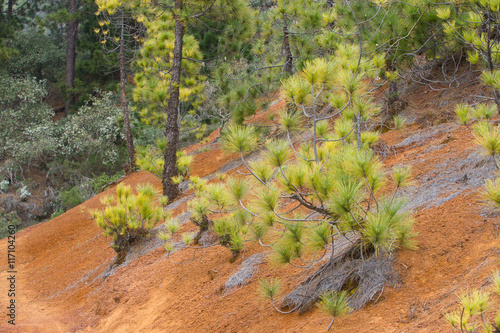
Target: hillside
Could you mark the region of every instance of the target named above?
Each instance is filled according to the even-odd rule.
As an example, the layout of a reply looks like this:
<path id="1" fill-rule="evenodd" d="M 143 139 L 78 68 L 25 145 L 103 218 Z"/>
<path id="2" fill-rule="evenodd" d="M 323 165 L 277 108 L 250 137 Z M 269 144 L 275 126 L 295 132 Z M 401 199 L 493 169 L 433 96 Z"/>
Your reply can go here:
<path id="1" fill-rule="evenodd" d="M 82 211 L 82 206 L 88 209 L 100 207 L 100 197 L 114 192 L 114 186 L 79 206 L 51 220 L 20 231 L 16 237 L 18 308 L 15 329 L 0 321 L 1 332 L 312 332 L 325 331 L 331 317 L 316 309 L 304 314 L 281 315 L 255 293 L 259 277 L 280 277 L 286 290 L 291 290 L 309 273 L 292 267 L 278 268 L 265 259 L 254 267 L 256 272 L 247 285 L 225 291 L 221 288 L 251 255 L 268 252 L 257 244 L 249 243 L 243 257 L 230 265 L 228 249 L 214 247 L 196 255 L 196 261 L 180 265 L 167 260 L 165 251 L 160 242 L 153 238 L 136 246 L 123 265 L 112 271 L 107 270 L 115 255 L 99 228 Z M 443 96 L 423 86 L 418 86 L 411 93 L 405 113 L 411 121 L 405 129 L 388 131 L 382 134 L 384 163 L 387 168 L 402 164 L 413 166 L 416 185 L 405 193 L 409 199 L 406 208 L 414 211 L 419 247 L 417 251 L 399 250 L 395 267 L 400 275 L 400 284 L 395 288 L 386 288 L 377 300 L 364 309 L 336 319 L 331 332 L 447 332 L 449 328 L 442 315 L 456 307 L 458 294 L 463 288 L 485 286 L 492 271 L 498 268 L 498 255 L 500 248 L 498 217 L 482 205 L 478 193 L 485 180 L 494 176 L 494 164 L 479 154 L 469 129 L 455 125 L 449 116 L 454 102 L 463 91 L 452 91 Z M 215 132 L 207 144 L 192 146 L 185 151 L 195 154 L 191 174 L 213 179 L 216 172 L 231 174 L 243 169 L 237 157 L 224 154 L 215 140 Z M 183 229 L 195 230 L 186 213 L 186 202 L 194 196 L 188 192 L 166 208 L 185 222 Z M 123 179 L 126 184 L 133 185 L 146 182 L 160 188 L 160 179 L 142 170 Z M 178 262 L 189 261 L 193 254 L 189 249 L 172 254 L 171 259 Z M 284 100 L 277 99 L 266 113 L 272 113 L 285 106 Z M 0 280 L 5 282 L 8 276 L 6 261 L 2 260 Z M 0 257 L 7 258 L 7 245 L 0 247 Z M 6 294 L 5 290 L 0 295 L 1 304 L 5 304 Z M 254 118 L 252 122 L 263 122 L 264 116 Z"/>

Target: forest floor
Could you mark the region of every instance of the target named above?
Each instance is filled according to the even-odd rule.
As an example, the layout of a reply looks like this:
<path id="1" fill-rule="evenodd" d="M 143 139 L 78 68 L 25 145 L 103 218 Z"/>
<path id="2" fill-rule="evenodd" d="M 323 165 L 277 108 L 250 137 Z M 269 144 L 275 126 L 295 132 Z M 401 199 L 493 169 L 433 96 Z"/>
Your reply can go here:
<path id="1" fill-rule="evenodd" d="M 16 236 L 16 326 L 7 325 L 7 240 L 2 240 L 0 247 L 0 270 L 1 332 L 307 332 L 324 332 L 331 318 L 316 308 L 304 314 L 279 314 L 256 293 L 259 278 L 280 277 L 284 294 L 297 286 L 310 272 L 291 267 L 277 267 L 267 259 L 255 264 L 256 272 L 247 285 L 226 291 L 221 288 L 249 256 L 267 251 L 257 244 L 249 243 L 243 257 L 230 264 L 230 251 L 221 247 L 213 247 L 196 254 L 198 260 L 184 265 L 174 264 L 166 258 L 166 252 L 160 242 L 154 240 L 137 245 L 123 265 L 112 271 L 107 270 L 115 255 L 103 233 L 83 210 L 100 207 L 100 197 L 113 193 L 114 186 L 83 204 L 51 220 L 20 231 Z M 414 212 L 419 250 L 398 250 L 395 268 L 401 277 L 398 288 L 386 288 L 377 300 L 361 310 L 336 319 L 330 332 L 451 332 L 443 313 L 457 309 L 457 296 L 463 289 L 483 287 L 489 284 L 491 273 L 499 268 L 500 239 L 499 230 L 500 218 L 482 204 L 479 193 L 485 179 L 494 178 L 494 165 L 479 154 L 469 130 L 454 124 L 451 116 L 454 103 L 473 93 L 474 88 L 450 90 L 445 93 L 417 85 L 405 96 L 409 104 L 404 113 L 410 121 L 403 130 L 389 130 L 380 137 L 387 147 L 384 165 L 388 168 L 398 165 L 412 165 L 416 184 L 404 193 L 409 199 L 406 207 Z M 242 168 L 236 157 L 224 154 L 218 145 L 215 132 L 207 143 L 190 146 L 186 151 L 195 154 L 191 174 L 213 179 L 216 172 L 232 174 Z M 195 231 L 186 214 L 186 204 L 194 195 L 187 193 L 167 208 L 185 222 L 182 229 Z M 160 180 L 146 172 L 137 172 L 122 180 L 131 186 L 147 182 L 161 189 Z M 171 260 L 181 262 L 191 260 L 192 250 L 183 250 L 172 254 Z M 284 107 L 284 101 L 278 99 L 266 113 L 272 113 Z M 259 123 L 259 116 L 251 121 Z"/>

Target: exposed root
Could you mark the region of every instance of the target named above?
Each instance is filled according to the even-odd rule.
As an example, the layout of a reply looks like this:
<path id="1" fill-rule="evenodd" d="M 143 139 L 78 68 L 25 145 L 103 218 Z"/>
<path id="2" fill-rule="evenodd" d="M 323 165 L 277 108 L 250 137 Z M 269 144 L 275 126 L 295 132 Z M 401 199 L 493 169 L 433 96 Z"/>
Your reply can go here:
<path id="1" fill-rule="evenodd" d="M 388 284 L 393 286 L 397 286 L 399 281 L 396 273 L 393 268 L 394 257 L 390 256 L 388 257 L 373 257 L 364 261 L 357 261 L 357 265 L 351 277 L 356 286 L 356 288 L 349 300 L 349 305 L 352 310 L 357 310 L 362 308 L 369 302 L 374 299 L 377 294 L 382 292 L 384 287 Z"/>
<path id="2" fill-rule="evenodd" d="M 390 147 L 383 141 L 378 141 L 377 144 L 372 147 L 374 153 L 379 156 L 382 160 L 386 160 L 385 159 L 393 154 L 395 150 L 391 147 Z"/>
<path id="3" fill-rule="evenodd" d="M 311 308 L 324 292 L 346 290 L 352 293 L 349 299 L 349 305 L 352 310 L 357 310 L 363 307 L 382 291 L 386 284 L 397 285 L 397 279 L 393 269 L 393 265 L 394 257 L 380 255 L 376 257 L 373 255 L 368 258 L 359 258 L 359 248 L 361 241 L 359 234 L 355 241 L 348 246 L 344 244 L 344 248 L 336 255 L 331 257 L 328 262 L 323 265 L 308 278 L 297 288 L 286 296 L 282 302 L 281 307 L 291 309 L 296 308 L 301 314 Z"/>
<path id="4" fill-rule="evenodd" d="M 229 292 L 231 289 L 243 286 L 249 283 L 251 279 L 254 275 L 257 270 L 259 265 L 263 262 L 266 256 L 265 254 L 255 254 L 245 260 L 241 265 L 240 269 L 229 278 L 223 286 L 222 288 L 225 292 Z"/>

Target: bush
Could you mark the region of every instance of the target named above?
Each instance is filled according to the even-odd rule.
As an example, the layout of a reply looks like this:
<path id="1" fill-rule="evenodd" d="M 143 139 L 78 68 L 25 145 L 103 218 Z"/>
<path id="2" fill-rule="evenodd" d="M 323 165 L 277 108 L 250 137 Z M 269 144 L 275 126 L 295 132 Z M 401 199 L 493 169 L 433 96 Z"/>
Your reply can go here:
<path id="1" fill-rule="evenodd" d="M 124 136 L 122 130 L 118 125 L 118 118 L 120 117 L 121 111 L 117 105 L 114 95 L 109 92 L 98 92 L 98 96 L 93 97 L 82 107 L 74 114 L 58 122 L 55 129 L 58 145 L 58 157 L 65 159 L 85 158 L 86 159 L 102 165 L 109 166 L 122 162 L 120 159 L 120 149 L 123 145 Z"/>
<path id="2" fill-rule="evenodd" d="M 26 75 L 35 77 L 39 79 L 47 79 L 51 81 L 55 81 L 55 76 L 64 67 L 65 55 L 64 49 L 59 45 L 54 44 L 52 40 L 48 37 L 39 32 L 32 30 L 17 31 L 10 45 L 19 51 L 19 55 L 10 59 L 5 65 L 5 68 L 8 73 L 15 76 L 20 75 Z"/>
<path id="3" fill-rule="evenodd" d="M 124 173 L 125 172 L 121 171 L 113 175 L 103 174 L 102 174 L 96 177 L 90 182 L 91 184 L 92 191 L 96 194 L 100 193 L 104 186 L 110 183 L 115 182 L 119 179 L 123 177 L 124 177 Z"/>
<path id="4" fill-rule="evenodd" d="M 2 209 L 0 209 L 0 239 L 6 237 L 10 234 L 8 226 L 12 225 L 16 226 L 16 228 L 21 225 L 20 219 L 15 211 L 10 211 L 12 212 L 7 213 Z"/>
<path id="5" fill-rule="evenodd" d="M 86 200 L 83 195 L 80 186 L 76 186 L 68 190 L 65 190 L 61 191 L 58 197 L 61 202 L 62 207 L 64 212 L 79 205 L 85 201 Z"/>
<path id="6" fill-rule="evenodd" d="M 114 182 L 124 176 L 123 172 L 119 172 L 113 175 L 101 174 L 93 179 L 85 178 L 78 184 L 69 189 L 61 191 L 58 196 L 59 206 L 58 210 L 61 214 L 68 210 L 81 204 L 102 191 L 100 190 L 108 183 Z"/>
<path id="7" fill-rule="evenodd" d="M 497 307 L 495 316 L 493 322 L 489 323 L 487 321 L 493 305 L 492 299 L 493 297 L 497 298 L 500 293 L 500 275 L 497 271 L 492 277 L 492 287 L 488 290 L 466 290 L 458 297 L 460 304 L 459 309 L 449 313 L 445 313 L 444 317 L 453 328 L 462 332 L 496 332 L 500 331 L 500 311 Z"/>
<path id="8" fill-rule="evenodd" d="M 50 160 L 55 154 L 57 147 L 57 142 L 53 135 L 53 127 L 52 118 L 54 114 L 51 108 L 42 101 L 46 94 L 45 83 L 32 78 L 14 78 L 1 74 L 0 79 L 0 157 L 7 158 L 12 157 L 18 162 L 31 164 L 38 163 Z"/>
<path id="9" fill-rule="evenodd" d="M 107 196 L 101 199 L 101 203 L 104 205 L 102 211 L 94 210 L 90 211 L 92 219 L 95 219 L 98 225 L 106 236 L 111 236 L 113 240 L 111 246 L 120 256 L 127 252 L 133 242 L 140 237 L 145 237 L 152 228 L 160 221 L 166 219 L 168 215 L 163 210 L 162 205 L 165 205 L 168 200 L 165 196 L 159 196 L 155 189 L 150 185 L 140 185 L 136 187 L 137 195 L 133 195 L 130 187 L 120 183 L 116 189 L 116 197 Z M 161 205 L 157 207 L 153 207 L 156 199 Z"/>
<path id="10" fill-rule="evenodd" d="M 121 112 L 112 93 L 108 92 L 99 92 L 74 114 L 55 123 L 52 120 L 54 113 L 50 107 L 42 101 L 46 94 L 45 83 L 32 78 L 13 78 L 0 74 L 0 158 L 12 158 L 19 163 L 32 164 L 44 164 L 56 160 L 63 162 L 66 160 L 79 161 L 83 169 L 96 169 L 103 166 L 107 168 L 122 164 L 126 159 L 123 131 L 118 125 Z"/>

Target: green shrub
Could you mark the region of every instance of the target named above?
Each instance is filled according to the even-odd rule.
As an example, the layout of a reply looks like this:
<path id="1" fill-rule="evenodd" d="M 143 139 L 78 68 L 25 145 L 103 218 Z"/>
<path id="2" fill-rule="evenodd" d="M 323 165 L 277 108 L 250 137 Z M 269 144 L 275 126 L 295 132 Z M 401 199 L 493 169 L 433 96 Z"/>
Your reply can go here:
<path id="1" fill-rule="evenodd" d="M 163 153 L 167 146 L 166 139 L 163 137 L 156 140 L 155 145 L 143 146 L 137 146 L 137 153 L 136 162 L 139 168 L 147 171 L 161 178 L 164 166 L 164 160 Z M 189 176 L 189 169 L 194 157 L 191 155 L 187 155 L 182 151 L 177 151 L 177 161 L 178 175 L 175 180 L 179 182 Z"/>
<path id="2" fill-rule="evenodd" d="M 30 30 L 17 31 L 11 45 L 19 51 L 19 55 L 10 59 L 5 65 L 5 69 L 9 74 L 17 76 L 32 76 L 41 79 L 48 79 L 54 82 L 56 74 L 61 71 L 64 65 L 65 57 L 65 50 L 61 45 L 57 45 L 48 37 L 38 31 Z"/>
<path id="3" fill-rule="evenodd" d="M 45 83 L 29 77 L 23 78 L 13 78 L 0 73 L 0 156 L 7 158 L 13 158 L 17 161 L 23 163 L 36 163 L 48 161 L 54 156 L 57 148 L 57 143 L 53 135 L 53 127 L 52 118 L 54 114 L 50 106 L 43 102 L 43 98 L 46 96 Z"/>
<path id="4" fill-rule="evenodd" d="M 51 219 L 53 219 L 65 213 L 65 210 L 61 208 L 53 212 L 50 218 Z"/>
<path id="5" fill-rule="evenodd" d="M 63 210 L 66 211 L 79 205 L 85 201 L 84 196 L 83 198 L 82 192 L 79 186 L 75 186 L 68 190 L 64 190 L 60 192 L 59 197 Z"/>
<path id="6" fill-rule="evenodd" d="M 21 225 L 20 219 L 15 211 L 10 211 L 12 212 L 7 213 L 2 209 L 0 209 L 0 238 L 4 238 L 8 236 L 10 234 L 9 231 L 9 225 L 14 225 L 16 228 Z"/>
<path id="7" fill-rule="evenodd" d="M 491 298 L 497 298 L 500 293 L 500 274 L 497 272 L 492 275 L 492 287 L 487 290 L 476 289 L 463 291 L 459 297 L 459 309 L 444 314 L 444 317 L 453 328 L 462 332 L 498 332 L 500 329 L 500 311 L 497 306 L 495 310 L 493 305 L 498 303 Z M 493 322 L 488 322 L 488 318 L 493 309 L 496 313 Z"/>
<path id="8" fill-rule="evenodd" d="M 104 174 L 102 174 L 96 177 L 90 182 L 91 184 L 92 191 L 96 194 L 100 193 L 103 187 L 104 186 L 108 184 L 116 181 L 124 176 L 124 171 L 119 172 L 112 175 Z"/>
<path id="9" fill-rule="evenodd" d="M 81 204 L 95 195 L 101 192 L 101 189 L 108 183 L 114 182 L 123 177 L 124 173 L 122 171 L 112 175 L 102 174 L 92 179 L 85 178 L 76 185 L 68 189 L 61 191 L 56 199 L 60 202 L 59 203 L 56 209 L 61 214 L 68 210 Z"/>
<path id="10" fill-rule="evenodd" d="M 151 184 L 137 186 L 137 195 L 133 195 L 130 187 L 120 183 L 116 189 L 116 197 L 107 196 L 100 199 L 103 206 L 102 210 L 94 210 L 90 211 L 92 219 L 95 219 L 98 225 L 106 236 L 111 236 L 113 240 L 111 246 L 118 254 L 122 254 L 128 250 L 135 239 L 146 236 L 148 233 L 158 222 L 167 218 L 168 214 L 164 212 L 162 207 L 168 200 L 165 196 L 158 196 L 158 194 Z M 154 203 L 157 199 L 161 205 L 154 208 Z"/>

